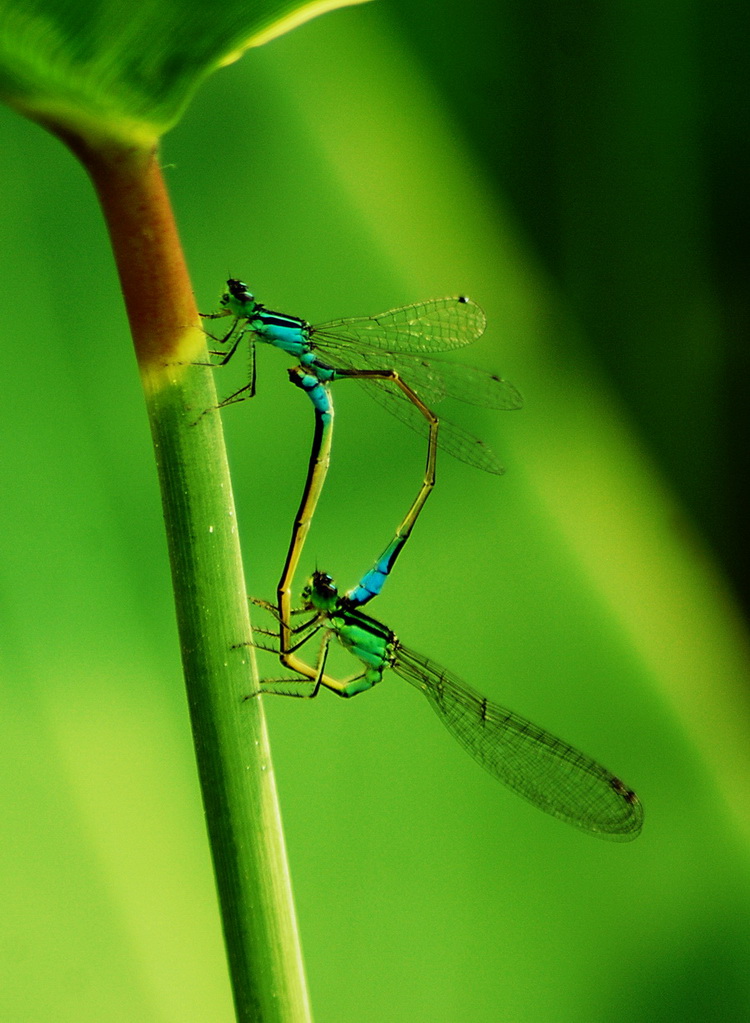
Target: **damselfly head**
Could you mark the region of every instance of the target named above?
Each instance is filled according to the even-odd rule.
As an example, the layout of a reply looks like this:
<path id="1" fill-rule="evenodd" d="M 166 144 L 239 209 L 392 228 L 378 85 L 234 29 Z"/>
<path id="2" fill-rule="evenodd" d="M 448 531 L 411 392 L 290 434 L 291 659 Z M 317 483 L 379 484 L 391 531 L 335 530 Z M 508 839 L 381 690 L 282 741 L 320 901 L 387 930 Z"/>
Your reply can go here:
<path id="1" fill-rule="evenodd" d="M 316 571 L 302 591 L 302 598 L 306 608 L 326 611 L 334 608 L 338 600 L 338 591 L 331 576 L 324 572 Z"/>
<path id="2" fill-rule="evenodd" d="M 255 309 L 257 304 L 253 295 L 245 283 L 237 279 L 227 279 L 226 288 L 220 299 L 220 305 L 235 315 L 240 316 L 249 316 Z"/>

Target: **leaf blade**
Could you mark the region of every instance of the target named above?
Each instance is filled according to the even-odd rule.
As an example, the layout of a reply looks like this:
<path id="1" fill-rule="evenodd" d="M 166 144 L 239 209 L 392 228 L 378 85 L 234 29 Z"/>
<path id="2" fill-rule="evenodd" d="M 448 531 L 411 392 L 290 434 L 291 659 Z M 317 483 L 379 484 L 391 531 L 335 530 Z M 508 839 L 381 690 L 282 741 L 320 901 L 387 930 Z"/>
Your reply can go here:
<path id="1" fill-rule="evenodd" d="M 259 46 L 329 10 L 369 0 L 255 0 L 251 5 L 235 0 L 216 6 L 193 0 L 172 4 L 159 0 L 124 7 L 118 0 L 89 0 L 73 4 L 52 0 L 30 4 L 22 0 L 6 0 L 0 19 L 0 99 L 54 131 L 76 134 L 95 144 L 102 139 L 147 148 L 176 123 L 202 81 L 218 68 L 236 61 L 249 48 Z"/>

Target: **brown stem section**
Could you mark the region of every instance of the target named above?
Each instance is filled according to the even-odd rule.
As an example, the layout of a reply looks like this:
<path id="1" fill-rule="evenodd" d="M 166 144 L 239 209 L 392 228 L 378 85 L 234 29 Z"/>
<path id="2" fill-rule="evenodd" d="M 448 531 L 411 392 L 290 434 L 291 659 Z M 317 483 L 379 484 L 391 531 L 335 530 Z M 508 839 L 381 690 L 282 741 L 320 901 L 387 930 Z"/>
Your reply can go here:
<path id="1" fill-rule="evenodd" d="M 133 148 L 91 149 L 79 140 L 66 137 L 65 141 L 83 163 L 91 178 L 103 210 L 115 257 L 138 361 L 142 371 L 159 373 L 167 365 L 188 364 L 200 346 L 201 336 L 190 328 L 199 327 L 200 321 L 172 211 L 155 148 L 149 151 Z"/>

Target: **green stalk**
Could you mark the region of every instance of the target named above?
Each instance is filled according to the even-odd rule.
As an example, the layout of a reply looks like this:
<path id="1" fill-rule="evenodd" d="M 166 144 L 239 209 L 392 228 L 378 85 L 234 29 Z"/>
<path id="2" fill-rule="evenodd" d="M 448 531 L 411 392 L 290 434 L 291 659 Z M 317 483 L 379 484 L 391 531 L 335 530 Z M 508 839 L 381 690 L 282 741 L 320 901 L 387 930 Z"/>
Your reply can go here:
<path id="1" fill-rule="evenodd" d="M 217 404 L 211 369 L 193 364 L 207 359 L 205 344 L 165 186 L 155 153 L 136 149 L 88 147 L 78 139 L 65 139 L 86 167 L 96 188 L 112 241 L 146 396 L 160 479 L 186 687 L 237 1016 L 242 1023 L 304 1023 L 311 1019 L 262 700 L 245 696 L 259 693 L 253 658 L 248 653 L 251 634 L 235 512 L 219 413 L 199 414 Z"/>

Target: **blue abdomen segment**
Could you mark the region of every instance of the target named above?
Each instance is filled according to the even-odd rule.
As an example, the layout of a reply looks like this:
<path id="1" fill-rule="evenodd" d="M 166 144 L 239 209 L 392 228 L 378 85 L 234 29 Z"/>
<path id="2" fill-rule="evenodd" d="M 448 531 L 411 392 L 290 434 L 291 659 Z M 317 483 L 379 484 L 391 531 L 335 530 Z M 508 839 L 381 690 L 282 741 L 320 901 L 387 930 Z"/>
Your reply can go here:
<path id="1" fill-rule="evenodd" d="M 365 574 L 357 585 L 345 595 L 354 606 L 360 606 L 366 603 L 374 597 L 380 594 L 397 556 L 406 541 L 406 537 L 398 535 L 389 545 L 371 569 Z"/>
<path id="2" fill-rule="evenodd" d="M 306 393 L 318 414 L 326 421 L 330 421 L 333 412 L 330 394 L 327 388 L 314 373 L 307 372 L 300 366 L 288 369 L 290 381 Z"/>

